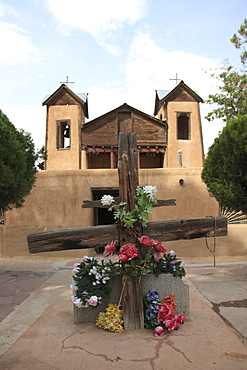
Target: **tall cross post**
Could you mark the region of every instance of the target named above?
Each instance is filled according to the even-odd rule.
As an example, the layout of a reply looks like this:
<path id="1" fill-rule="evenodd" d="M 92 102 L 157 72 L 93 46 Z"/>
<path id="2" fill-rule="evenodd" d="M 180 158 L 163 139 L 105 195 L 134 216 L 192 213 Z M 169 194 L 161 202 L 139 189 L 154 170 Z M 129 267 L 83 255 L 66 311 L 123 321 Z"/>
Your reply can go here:
<path id="1" fill-rule="evenodd" d="M 135 198 L 136 194 L 136 190 L 139 184 L 138 171 L 138 153 L 136 141 L 136 134 L 132 133 L 120 132 L 119 137 L 119 158 L 118 162 L 119 184 L 119 192 L 120 202 L 126 202 L 126 211 L 131 211 L 135 206 L 136 202 Z M 122 298 L 122 308 L 124 320 L 124 326 L 125 330 L 139 330 L 144 329 L 144 318 L 142 288 L 142 277 L 135 277 L 125 274 L 122 276 L 122 289 L 123 293 Z M 134 228 L 134 233 L 130 233 L 120 222 L 119 227 L 119 240 L 120 246 L 126 243 L 138 244 L 138 241 L 136 235 L 142 236 L 142 228 L 139 223 L 135 223 Z"/>

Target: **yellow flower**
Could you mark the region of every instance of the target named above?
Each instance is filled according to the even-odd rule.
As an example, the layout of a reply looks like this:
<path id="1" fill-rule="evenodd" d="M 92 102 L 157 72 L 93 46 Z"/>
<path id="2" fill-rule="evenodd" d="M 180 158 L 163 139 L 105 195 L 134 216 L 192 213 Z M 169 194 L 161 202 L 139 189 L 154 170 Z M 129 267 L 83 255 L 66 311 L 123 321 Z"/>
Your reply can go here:
<path id="1" fill-rule="evenodd" d="M 118 305 L 114 304 L 108 304 L 108 307 L 106 308 L 106 312 L 100 312 L 96 321 L 96 326 L 112 332 L 120 332 L 124 331 L 122 323 L 123 325 L 122 313 Z"/>

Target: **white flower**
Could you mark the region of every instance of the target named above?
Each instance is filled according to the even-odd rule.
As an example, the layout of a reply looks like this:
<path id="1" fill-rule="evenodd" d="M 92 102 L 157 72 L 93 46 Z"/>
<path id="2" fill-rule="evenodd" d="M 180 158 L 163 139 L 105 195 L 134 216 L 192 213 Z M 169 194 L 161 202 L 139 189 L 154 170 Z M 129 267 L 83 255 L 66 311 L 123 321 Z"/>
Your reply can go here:
<path id="1" fill-rule="evenodd" d="M 94 287 L 95 286 L 98 284 L 95 282 L 92 283 Z"/>
<path id="2" fill-rule="evenodd" d="M 157 189 L 157 187 L 155 186 L 144 186 L 143 189 L 144 193 L 146 193 L 149 197 L 151 201 L 154 201 L 156 197 Z"/>
<path id="3" fill-rule="evenodd" d="M 105 206 L 111 206 L 115 201 L 114 202 L 114 197 L 110 195 L 103 195 L 101 199 L 101 204 Z"/>

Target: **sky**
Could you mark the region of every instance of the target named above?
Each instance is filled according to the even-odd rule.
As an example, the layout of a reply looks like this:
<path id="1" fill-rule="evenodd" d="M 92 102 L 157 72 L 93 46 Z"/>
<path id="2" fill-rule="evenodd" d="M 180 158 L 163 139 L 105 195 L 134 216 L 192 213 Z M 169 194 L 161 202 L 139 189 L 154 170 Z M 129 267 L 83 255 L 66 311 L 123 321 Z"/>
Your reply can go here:
<path id="1" fill-rule="evenodd" d="M 216 93 L 218 82 L 210 75 L 220 70 L 227 58 L 232 66 L 240 67 L 240 52 L 231 44 L 230 39 L 247 17 L 247 0 L 178 0 L 174 1 L 162 0 L 7 0 L 0 0 L 0 77 L 1 81 L 0 98 L 0 109 L 17 128 L 31 133 L 36 148 L 40 149 L 45 143 L 46 107 L 42 105 L 44 98 L 56 91 L 67 76 L 71 83 L 67 86 L 76 93 L 88 93 L 89 121 L 125 103 L 150 115 L 154 113 L 155 90 L 172 90 L 176 85 L 176 75 L 205 100 L 209 94 Z M 204 147 L 205 153 L 224 126 L 220 120 L 209 122 L 203 117 L 214 108 L 205 102 L 201 107 Z"/>

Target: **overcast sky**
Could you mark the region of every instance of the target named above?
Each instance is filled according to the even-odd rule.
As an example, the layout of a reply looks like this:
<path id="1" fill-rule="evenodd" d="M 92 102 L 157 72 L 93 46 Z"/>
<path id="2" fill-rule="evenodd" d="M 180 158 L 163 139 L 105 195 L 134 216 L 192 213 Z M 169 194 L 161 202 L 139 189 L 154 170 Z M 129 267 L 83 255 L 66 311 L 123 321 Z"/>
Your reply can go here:
<path id="1" fill-rule="evenodd" d="M 211 93 L 216 92 L 216 81 L 210 77 L 210 72 L 222 66 L 225 59 L 235 66 L 239 66 L 239 51 L 231 44 L 230 39 L 247 16 L 247 0 L 175 0 L 50 0 L 0 0 L 0 65 L 1 75 L 0 108 L 15 126 L 31 133 L 37 148 L 45 144 L 45 125 L 46 107 L 41 106 L 45 96 L 53 93 L 67 77 L 74 83 L 67 85 L 75 92 L 88 93 L 89 109 L 89 120 L 107 112 L 126 102 L 130 105 L 153 116 L 156 89 L 167 90 L 173 89 L 177 84 L 173 79 L 176 75 L 204 99 Z M 210 123 L 204 120 L 205 114 L 213 108 L 203 103 L 201 107 L 205 153 L 223 126 L 221 121 Z"/>

